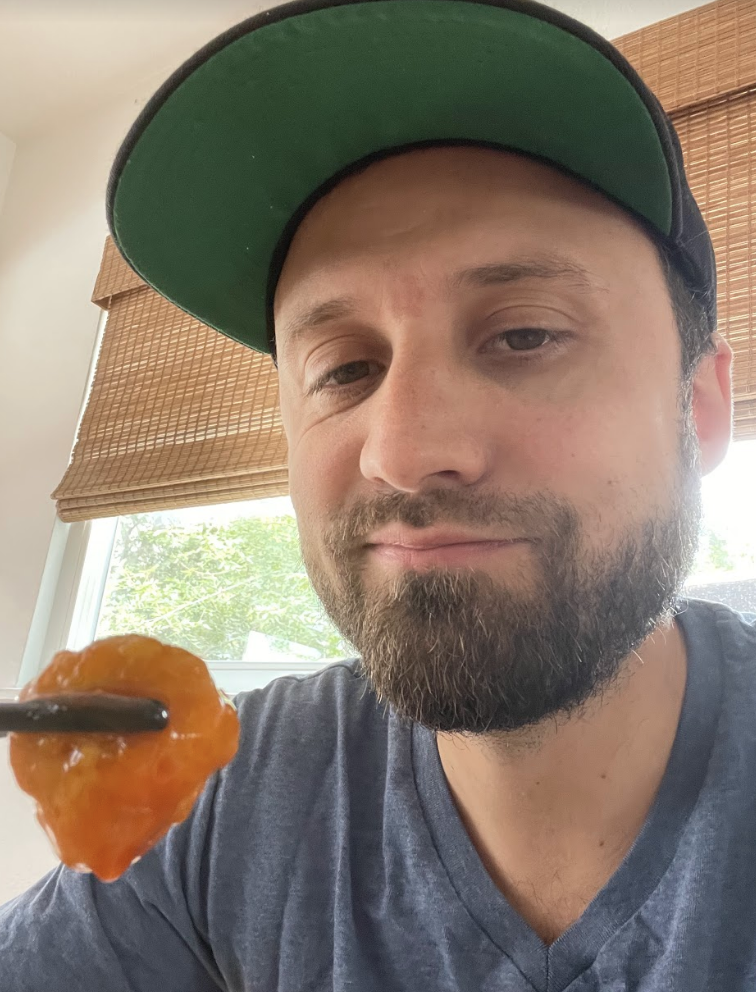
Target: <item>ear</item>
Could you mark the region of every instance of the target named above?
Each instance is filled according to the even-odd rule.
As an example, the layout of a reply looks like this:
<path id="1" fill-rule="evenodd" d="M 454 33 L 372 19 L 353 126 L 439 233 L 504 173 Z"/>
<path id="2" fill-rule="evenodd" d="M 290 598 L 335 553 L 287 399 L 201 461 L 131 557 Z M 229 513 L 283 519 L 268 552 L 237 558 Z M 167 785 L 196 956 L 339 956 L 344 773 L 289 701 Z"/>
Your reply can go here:
<path id="1" fill-rule="evenodd" d="M 714 337 L 716 351 L 701 360 L 693 381 L 693 415 L 700 449 L 701 469 L 703 475 L 707 475 L 717 467 L 725 457 L 731 440 L 732 428 L 732 392 L 731 383 L 732 349 L 722 336 L 717 333 Z"/>

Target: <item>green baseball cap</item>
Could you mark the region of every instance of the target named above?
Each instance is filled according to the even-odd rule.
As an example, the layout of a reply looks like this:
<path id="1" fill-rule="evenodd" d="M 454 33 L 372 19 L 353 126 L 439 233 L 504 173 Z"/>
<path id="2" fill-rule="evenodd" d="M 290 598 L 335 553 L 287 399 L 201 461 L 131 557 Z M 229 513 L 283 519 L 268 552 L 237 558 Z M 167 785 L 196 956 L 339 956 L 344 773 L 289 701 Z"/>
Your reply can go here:
<path id="1" fill-rule="evenodd" d="M 710 236 L 687 183 L 679 140 L 660 103 L 623 56 L 608 42 L 583 25 L 546 6 L 524 0 L 299 0 L 256 15 L 217 37 L 181 66 L 152 97 L 130 130 L 115 159 L 106 193 L 109 231 L 128 264 L 157 292 L 207 325 L 260 352 L 275 353 L 272 307 L 276 284 L 293 234 L 312 205 L 350 172 L 384 156 L 419 147 L 448 144 L 471 144 L 519 152 L 553 165 L 607 195 L 660 237 L 681 273 L 706 310 L 712 330 L 716 324 L 716 268 Z"/>

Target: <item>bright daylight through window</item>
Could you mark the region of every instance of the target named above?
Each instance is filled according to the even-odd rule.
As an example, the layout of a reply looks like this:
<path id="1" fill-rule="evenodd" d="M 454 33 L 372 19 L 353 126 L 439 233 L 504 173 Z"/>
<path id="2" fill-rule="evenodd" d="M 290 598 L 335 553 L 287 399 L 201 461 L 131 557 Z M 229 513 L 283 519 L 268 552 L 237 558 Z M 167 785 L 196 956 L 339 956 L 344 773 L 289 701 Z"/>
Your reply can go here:
<path id="1" fill-rule="evenodd" d="M 336 659 L 355 655 L 329 621 L 312 588 L 301 559 L 295 518 L 289 497 L 277 498 L 118 517 L 94 522 L 80 587 L 81 606 L 76 612 L 68 647 L 81 648 L 92 639 L 130 632 L 143 634 L 183 647 L 204 658 L 220 687 L 231 693 L 263 685 L 280 674 L 309 673 Z"/>
<path id="2" fill-rule="evenodd" d="M 338 658 L 354 656 L 354 652 L 333 627 L 319 603 L 301 562 L 295 518 L 288 497 L 103 519 L 94 522 L 68 647 L 80 648 L 93 638 L 136 631 L 186 648 L 204 658 L 221 688 L 231 693 L 264 685 L 279 674 L 307 674 Z M 691 596 L 722 602 L 741 612 L 756 612 L 756 516 L 752 511 L 756 481 L 756 441 L 733 443 L 724 463 L 703 481 L 704 513 L 698 557 L 686 588 Z"/>

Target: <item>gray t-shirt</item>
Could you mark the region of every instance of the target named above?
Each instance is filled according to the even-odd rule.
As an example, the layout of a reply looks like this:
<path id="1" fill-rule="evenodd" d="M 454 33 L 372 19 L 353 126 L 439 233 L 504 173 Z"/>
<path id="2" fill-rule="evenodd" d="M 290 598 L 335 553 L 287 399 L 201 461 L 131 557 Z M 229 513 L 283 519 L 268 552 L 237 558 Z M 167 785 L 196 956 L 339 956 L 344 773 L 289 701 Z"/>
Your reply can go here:
<path id="1" fill-rule="evenodd" d="M 688 679 L 679 728 L 660 789 L 643 829 L 620 867 L 577 922 L 547 947 L 509 904 L 486 872 L 449 796 L 433 733 L 401 722 L 379 705 L 355 662 L 336 664 L 308 678 L 285 677 L 238 699 L 243 732 L 240 753 L 229 767 L 211 780 L 190 817 L 114 884 L 59 868 L 0 911 L 0 991 L 5 992 L 328 992 L 559 992 L 622 992 L 754 992 L 756 981 L 756 633 L 753 620 L 714 604 L 683 600 L 679 617 L 689 653 Z"/>

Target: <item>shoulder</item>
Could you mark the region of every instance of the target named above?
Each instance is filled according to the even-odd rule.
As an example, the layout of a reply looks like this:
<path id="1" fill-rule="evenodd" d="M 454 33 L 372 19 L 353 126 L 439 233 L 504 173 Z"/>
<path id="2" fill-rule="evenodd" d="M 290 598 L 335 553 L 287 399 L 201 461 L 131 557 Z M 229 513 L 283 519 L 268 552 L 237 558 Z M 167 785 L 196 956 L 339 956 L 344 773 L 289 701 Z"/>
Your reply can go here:
<path id="1" fill-rule="evenodd" d="M 324 725 L 331 727 L 352 725 L 356 722 L 378 720 L 382 719 L 382 710 L 368 681 L 362 672 L 359 659 L 334 662 L 308 676 L 287 675 L 276 678 L 263 688 L 239 694 L 235 700 L 244 736 L 256 737 L 261 734 L 288 733 L 294 725 L 300 734 Z"/>
<path id="2" fill-rule="evenodd" d="M 697 621 L 714 625 L 725 656 L 745 656 L 756 660 L 756 613 L 748 612 L 741 612 L 723 604 L 706 600 L 690 599 L 685 601 L 684 608 L 691 612 Z"/>
<path id="3" fill-rule="evenodd" d="M 362 673 L 360 658 L 354 658 L 335 661 L 308 675 L 282 675 L 272 680 L 265 687 L 240 693 L 236 698 L 237 706 L 244 707 L 274 700 L 280 703 L 286 701 L 292 704 L 306 700 L 331 698 L 365 687 L 367 683 Z"/>
<path id="4" fill-rule="evenodd" d="M 712 666 L 721 670 L 727 710 L 734 712 L 741 711 L 750 715 L 756 705 L 756 614 L 737 611 L 720 603 L 691 599 L 683 602 L 678 618 L 682 622 L 689 648 L 699 656 L 704 672 Z"/>
<path id="5" fill-rule="evenodd" d="M 263 688 L 240 694 L 236 700 L 241 726 L 240 747 L 234 759 L 219 775 L 211 809 L 216 870 L 226 878 L 227 890 L 235 873 L 248 874 L 272 893 L 280 883 L 268 873 L 267 862 L 278 867 L 294 862 L 304 836 L 315 829 L 322 847 L 350 820 L 348 810 L 354 805 L 369 808 L 386 783 L 392 752 L 391 740 L 398 733 L 395 717 L 380 704 L 357 662 L 339 662 L 307 677 L 287 676 L 276 679 Z M 255 837 L 260 843 L 249 847 L 246 837 Z M 245 850 L 243 870 L 239 862 L 239 851 Z"/>
<path id="6" fill-rule="evenodd" d="M 310 781 L 321 779 L 325 770 L 349 758 L 363 763 L 383 760 L 392 721 L 388 708 L 380 704 L 370 684 L 362 672 L 359 659 L 333 663 L 309 676 L 281 676 L 261 689 L 240 694 L 235 700 L 241 725 L 240 750 L 228 770 L 228 778 L 248 788 L 251 782 L 266 783 L 266 787 L 280 790 L 282 783 L 297 780 L 300 790 Z"/>

